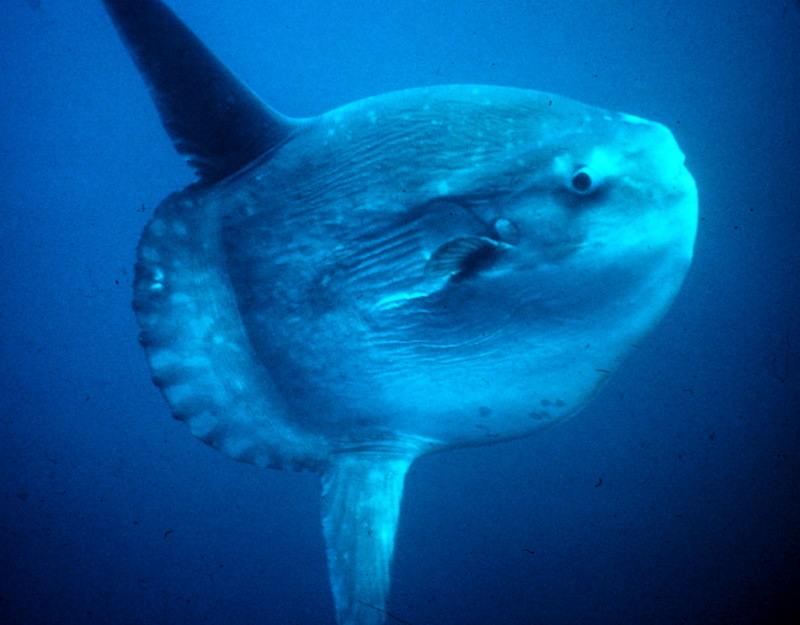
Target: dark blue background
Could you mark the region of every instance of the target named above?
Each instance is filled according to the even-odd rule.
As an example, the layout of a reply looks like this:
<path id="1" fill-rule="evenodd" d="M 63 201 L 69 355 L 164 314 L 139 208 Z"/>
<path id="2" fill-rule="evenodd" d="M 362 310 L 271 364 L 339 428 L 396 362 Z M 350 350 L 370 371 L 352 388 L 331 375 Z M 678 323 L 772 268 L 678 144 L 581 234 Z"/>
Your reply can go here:
<path id="1" fill-rule="evenodd" d="M 800 397 L 800 12 L 794 0 L 691 0 L 527 1 L 431 0 L 376 2 L 171 0 L 170 4 L 241 77 L 275 107 L 292 116 L 312 115 L 365 96 L 411 86 L 465 82 L 499 84 L 546 90 L 664 122 L 677 134 L 700 190 L 701 218 L 695 263 L 671 312 L 591 406 L 569 423 L 526 441 L 424 458 L 410 471 L 398 537 L 390 611 L 413 625 L 777 623 L 798 612 Z M 139 78 L 97 0 L 6 0 L 0 18 L 0 620 L 1 624 L 219 624 L 332 625 L 333 617 L 319 521 L 317 477 L 239 465 L 195 440 L 170 414 L 149 376 L 130 303 L 135 244 L 153 206 L 192 177 L 171 148 Z"/>

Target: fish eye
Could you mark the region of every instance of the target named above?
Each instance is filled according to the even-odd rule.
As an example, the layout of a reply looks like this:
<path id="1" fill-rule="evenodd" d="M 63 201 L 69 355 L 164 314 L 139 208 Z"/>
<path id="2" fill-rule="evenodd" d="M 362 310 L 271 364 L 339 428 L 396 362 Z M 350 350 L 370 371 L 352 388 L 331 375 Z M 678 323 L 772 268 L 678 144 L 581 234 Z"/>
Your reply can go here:
<path id="1" fill-rule="evenodd" d="M 579 194 L 584 195 L 591 193 L 596 190 L 598 181 L 589 168 L 585 167 L 582 167 L 573 174 L 571 181 L 571 186 L 572 190 Z"/>

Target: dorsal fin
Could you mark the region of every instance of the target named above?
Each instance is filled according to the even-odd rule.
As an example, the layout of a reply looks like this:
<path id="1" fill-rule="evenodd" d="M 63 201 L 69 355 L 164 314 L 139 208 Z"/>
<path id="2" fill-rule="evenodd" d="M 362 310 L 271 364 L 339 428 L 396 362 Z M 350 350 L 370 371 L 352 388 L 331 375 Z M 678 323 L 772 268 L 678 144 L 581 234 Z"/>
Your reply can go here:
<path id="1" fill-rule="evenodd" d="M 236 172 L 257 157 L 276 149 L 288 139 L 298 122 L 283 116 L 270 108 L 224 66 L 167 6 L 158 0 L 103 0 L 105 5 L 135 62 L 146 81 L 159 112 L 163 124 L 179 153 L 183 155 L 204 182 L 214 182 Z"/>

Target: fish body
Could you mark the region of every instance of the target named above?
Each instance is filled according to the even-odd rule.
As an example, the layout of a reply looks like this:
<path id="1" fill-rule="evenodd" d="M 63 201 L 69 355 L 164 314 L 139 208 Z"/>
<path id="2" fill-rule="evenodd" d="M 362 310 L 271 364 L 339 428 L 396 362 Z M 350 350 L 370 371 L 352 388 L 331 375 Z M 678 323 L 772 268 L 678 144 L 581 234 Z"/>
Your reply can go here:
<path id="1" fill-rule="evenodd" d="M 675 140 L 665 126 L 538 91 L 478 85 L 452 85 L 406 90 L 365 99 L 308 119 L 292 119 L 274 111 L 253 94 L 158 0 L 103 0 L 148 85 L 169 136 L 199 175 L 198 182 L 168 197 L 156 210 L 139 243 L 134 305 L 150 367 L 176 418 L 186 422 L 194 435 L 233 458 L 263 466 L 317 471 L 322 479 L 322 517 L 338 624 L 378 625 L 385 620 L 391 561 L 405 473 L 416 458 L 433 452 L 524 437 L 576 414 L 596 394 L 630 349 L 654 327 L 676 295 L 691 262 L 697 223 L 697 191 Z"/>
<path id="2" fill-rule="evenodd" d="M 653 326 L 677 291 L 692 256 L 697 195 L 676 143 L 665 127 L 534 91 L 482 86 L 458 85 L 408 90 L 363 100 L 302 123 L 276 154 L 208 187 L 190 188 L 161 207 L 148 231 L 155 236 L 167 222 L 167 239 L 142 247 L 136 297 L 140 312 L 178 286 L 153 284 L 153 275 L 169 274 L 159 256 L 172 254 L 177 231 L 192 232 L 187 219 L 203 221 L 217 245 L 208 247 L 209 236 L 198 237 L 208 264 L 227 271 L 227 295 L 260 376 L 279 390 L 281 410 L 265 408 L 265 418 L 282 411 L 300 436 L 322 437 L 320 456 L 353 448 L 418 447 L 420 453 L 521 437 L 576 413 L 618 366 L 626 351 Z M 140 313 L 146 332 L 192 316 L 161 306 L 157 318 Z M 220 445 L 227 436 L 257 441 L 251 432 L 229 433 L 222 417 L 208 435 Z M 591 188 L 575 189 L 575 176 L 591 176 Z M 202 302 L 201 293 L 190 292 L 185 297 Z M 210 307 L 217 294 L 205 287 Z M 266 463 L 282 465 L 287 459 L 278 457 Z M 192 409 L 179 412 L 191 422 Z M 202 408 L 202 419 L 215 418 Z M 188 369 L 178 378 L 193 378 Z"/>

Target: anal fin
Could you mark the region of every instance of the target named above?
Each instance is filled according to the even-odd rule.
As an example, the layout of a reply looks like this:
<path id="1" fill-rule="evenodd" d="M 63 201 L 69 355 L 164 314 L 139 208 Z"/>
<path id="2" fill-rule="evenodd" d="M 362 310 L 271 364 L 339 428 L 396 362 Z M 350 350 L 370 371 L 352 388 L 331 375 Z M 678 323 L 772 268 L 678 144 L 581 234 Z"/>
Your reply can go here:
<path id="1" fill-rule="evenodd" d="M 383 451 L 361 451 L 337 455 L 323 475 L 322 513 L 324 534 L 326 539 L 330 579 L 336 605 L 337 624 L 342 625 L 383 625 L 386 615 L 385 608 L 390 585 L 390 571 L 405 476 L 414 456 Z"/>

